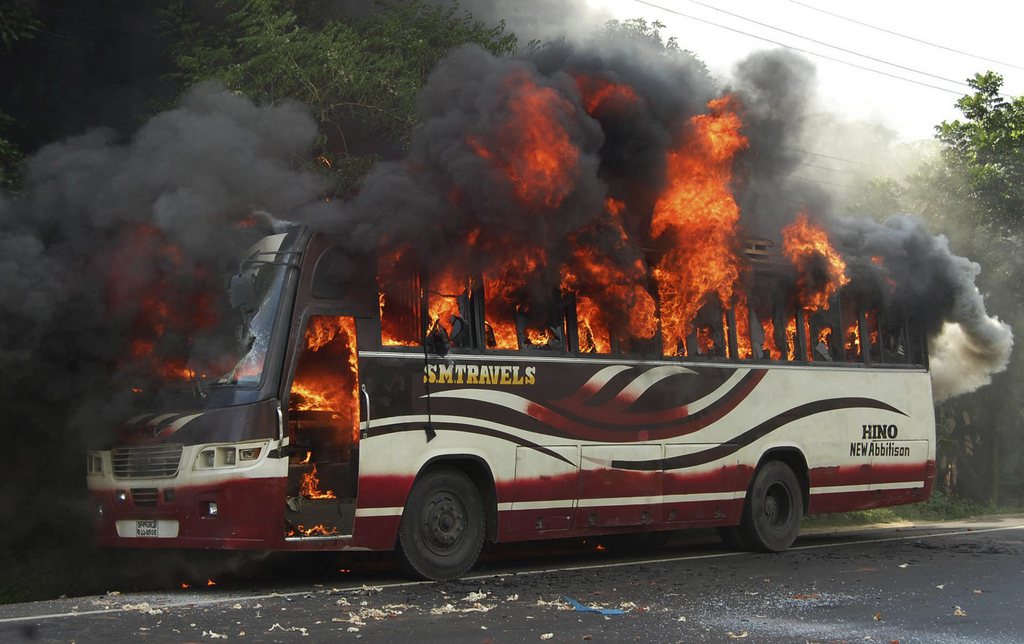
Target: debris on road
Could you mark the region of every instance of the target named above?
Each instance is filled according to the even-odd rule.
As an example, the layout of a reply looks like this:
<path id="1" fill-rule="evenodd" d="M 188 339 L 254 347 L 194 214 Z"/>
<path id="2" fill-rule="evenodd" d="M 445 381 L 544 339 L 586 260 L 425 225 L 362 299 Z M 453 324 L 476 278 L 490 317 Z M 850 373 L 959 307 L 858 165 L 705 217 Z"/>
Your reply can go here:
<path id="1" fill-rule="evenodd" d="M 597 614 L 605 616 L 622 615 L 627 611 L 621 609 L 594 607 L 596 606 L 587 606 L 568 596 L 564 596 L 565 601 L 569 603 L 575 611 L 580 612 Z"/>

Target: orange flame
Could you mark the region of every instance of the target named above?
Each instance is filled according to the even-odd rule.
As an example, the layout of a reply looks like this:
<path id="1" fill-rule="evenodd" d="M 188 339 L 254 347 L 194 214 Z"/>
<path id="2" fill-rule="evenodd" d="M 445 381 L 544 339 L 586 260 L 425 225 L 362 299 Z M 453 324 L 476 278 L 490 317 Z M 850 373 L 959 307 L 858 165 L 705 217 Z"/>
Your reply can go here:
<path id="1" fill-rule="evenodd" d="M 739 217 L 739 209 L 729 189 L 732 159 L 736 152 L 747 146 L 747 140 L 740 132 L 742 124 L 732 97 L 712 100 L 708 105 L 710 113 L 693 117 L 690 122 L 689 135 L 681 147 L 670 153 L 667 162 L 667 185 L 654 207 L 651 231 L 652 237 L 669 236 L 669 248 L 653 270 L 660 298 L 663 343 L 667 353 L 676 352 L 690 333 L 693 319 L 711 294 L 717 294 L 722 304 L 730 301 L 742 267 L 741 261 L 735 247 Z"/>
<path id="2" fill-rule="evenodd" d="M 582 97 L 584 109 L 591 115 L 603 110 L 620 110 L 627 106 L 635 104 L 638 100 L 636 92 L 631 86 L 621 83 L 616 83 L 600 78 L 579 73 L 575 78 L 577 87 Z"/>
<path id="3" fill-rule="evenodd" d="M 338 534 L 338 529 L 333 526 L 328 528 L 323 524 L 317 524 L 308 528 L 302 525 L 297 525 L 294 529 L 289 532 L 289 536 L 295 536 L 299 534 L 306 537 L 315 536 L 330 536 Z"/>
<path id="4" fill-rule="evenodd" d="M 491 134 L 495 139 L 491 145 L 485 144 L 481 138 L 469 137 L 467 144 L 481 157 L 488 160 L 505 173 L 516 195 L 528 206 L 545 206 L 556 209 L 574 188 L 580 151 L 573 143 L 561 120 L 571 118 L 574 112 L 573 105 L 552 88 L 539 86 L 530 79 L 526 72 L 518 71 L 506 77 L 504 90 L 510 117 Z"/>
<path id="5" fill-rule="evenodd" d="M 302 476 L 300 487 L 300 496 L 311 499 L 333 499 L 337 497 L 332 490 L 321 491 L 319 488 L 319 479 L 317 473 L 317 468 L 314 463 L 313 469 Z"/>
<path id="6" fill-rule="evenodd" d="M 327 411 L 336 412 L 334 417 L 345 420 L 353 442 L 358 440 L 359 409 L 358 404 L 358 359 L 355 318 L 339 316 L 311 316 L 305 335 L 306 348 L 300 358 L 291 390 L 289 405 L 293 411 Z"/>
<path id="7" fill-rule="evenodd" d="M 846 263 L 831 244 L 825 231 L 810 222 L 806 213 L 799 213 L 795 221 L 782 230 L 783 242 L 783 253 L 798 270 L 797 283 L 801 305 L 806 311 L 828 310 L 828 302 L 836 290 L 848 284 L 850 280 L 846 275 Z M 817 267 L 823 267 L 824 276 L 816 276 L 813 271 Z"/>

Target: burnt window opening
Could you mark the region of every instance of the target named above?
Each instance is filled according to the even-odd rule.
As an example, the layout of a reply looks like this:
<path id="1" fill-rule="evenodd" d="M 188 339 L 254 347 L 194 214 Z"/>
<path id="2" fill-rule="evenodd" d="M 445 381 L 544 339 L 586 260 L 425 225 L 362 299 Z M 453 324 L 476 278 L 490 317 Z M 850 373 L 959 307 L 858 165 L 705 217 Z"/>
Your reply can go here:
<path id="1" fill-rule="evenodd" d="M 791 350 L 788 332 L 788 321 L 792 319 L 795 333 L 795 320 L 784 308 L 777 293 L 767 285 L 763 288 L 754 290 L 750 295 L 748 301 L 750 344 L 750 349 L 753 359 L 779 361 L 790 360 L 796 349 Z"/>
<path id="2" fill-rule="evenodd" d="M 559 296 L 558 300 L 543 308 L 542 312 L 529 316 L 521 312 L 515 315 L 516 328 L 520 347 L 527 350 L 536 350 L 558 352 L 564 352 L 568 349 L 567 336 L 567 305 Z"/>
<path id="3" fill-rule="evenodd" d="M 447 276 L 431 280 L 426 293 L 427 327 L 427 337 L 438 338 L 450 348 L 470 348 L 476 346 L 474 335 L 474 313 L 476 299 L 474 281 L 468 278 L 455 278 Z"/>
<path id="4" fill-rule="evenodd" d="M 381 344 L 385 347 L 406 347 L 421 346 L 423 339 L 421 296 L 419 279 L 408 260 L 398 256 L 387 266 L 383 266 L 384 260 L 381 260 L 378 275 L 378 303 L 381 325 Z"/>
<path id="5" fill-rule="evenodd" d="M 725 311 L 717 296 L 712 296 L 699 310 L 689 327 L 685 341 L 680 339 L 672 349 L 673 355 L 686 357 L 692 359 L 725 358 L 727 354 L 727 347 L 726 342 L 728 325 Z"/>
<path id="6" fill-rule="evenodd" d="M 838 361 L 839 355 L 836 340 L 837 334 L 835 329 L 836 325 L 834 313 L 828 310 L 807 312 L 809 335 L 809 359 L 814 362 L 829 362 Z"/>
<path id="7" fill-rule="evenodd" d="M 576 293 L 573 298 L 576 317 L 577 345 L 580 353 L 589 354 L 612 354 L 612 339 L 607 323 L 599 305 L 592 299 L 584 294 Z"/>
<path id="8" fill-rule="evenodd" d="M 484 320 L 483 324 L 485 348 L 489 350 L 517 350 L 521 348 L 519 331 L 516 316 L 519 311 L 516 293 L 498 278 L 485 275 L 483 288 L 484 306 Z"/>

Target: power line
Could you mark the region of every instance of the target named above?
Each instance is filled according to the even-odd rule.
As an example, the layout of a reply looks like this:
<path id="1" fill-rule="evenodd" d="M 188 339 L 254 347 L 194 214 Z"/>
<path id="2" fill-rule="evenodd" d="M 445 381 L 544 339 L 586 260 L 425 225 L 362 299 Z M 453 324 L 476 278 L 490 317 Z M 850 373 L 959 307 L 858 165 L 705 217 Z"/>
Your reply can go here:
<path id="1" fill-rule="evenodd" d="M 959 96 L 963 95 L 962 91 L 947 88 L 862 65 L 824 54 L 786 44 L 775 40 L 730 27 L 672 9 L 644 0 L 634 0 L 634 2 L 725 30 L 737 33 L 795 51 L 884 76 L 934 89 Z"/>
<path id="2" fill-rule="evenodd" d="M 847 17 L 797 0 L 787 0 L 790 2 L 838 19 L 863 26 L 881 32 L 954 53 L 1012 68 L 1024 71 L 1024 67 L 964 51 L 929 41 Z"/>
<path id="3" fill-rule="evenodd" d="M 848 54 L 893 67 L 939 80 L 967 87 L 970 87 L 961 81 L 941 76 L 868 55 L 794 32 L 746 17 L 740 14 L 716 7 L 699 0 L 686 0 L 692 3 L 723 14 L 769 29 L 819 45 Z"/>

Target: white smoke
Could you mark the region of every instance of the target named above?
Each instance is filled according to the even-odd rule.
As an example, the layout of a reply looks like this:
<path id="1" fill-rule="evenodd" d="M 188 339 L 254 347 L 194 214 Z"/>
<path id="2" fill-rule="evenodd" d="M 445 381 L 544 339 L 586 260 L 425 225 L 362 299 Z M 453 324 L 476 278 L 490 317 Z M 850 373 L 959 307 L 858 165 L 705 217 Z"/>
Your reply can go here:
<path id="1" fill-rule="evenodd" d="M 987 316 L 969 331 L 960 323 L 945 323 L 939 335 L 932 339 L 930 346 L 930 363 L 934 398 L 936 402 L 972 391 L 990 383 L 993 375 L 1006 369 L 1013 344 L 1013 335 L 1010 327 L 995 317 Z"/>

